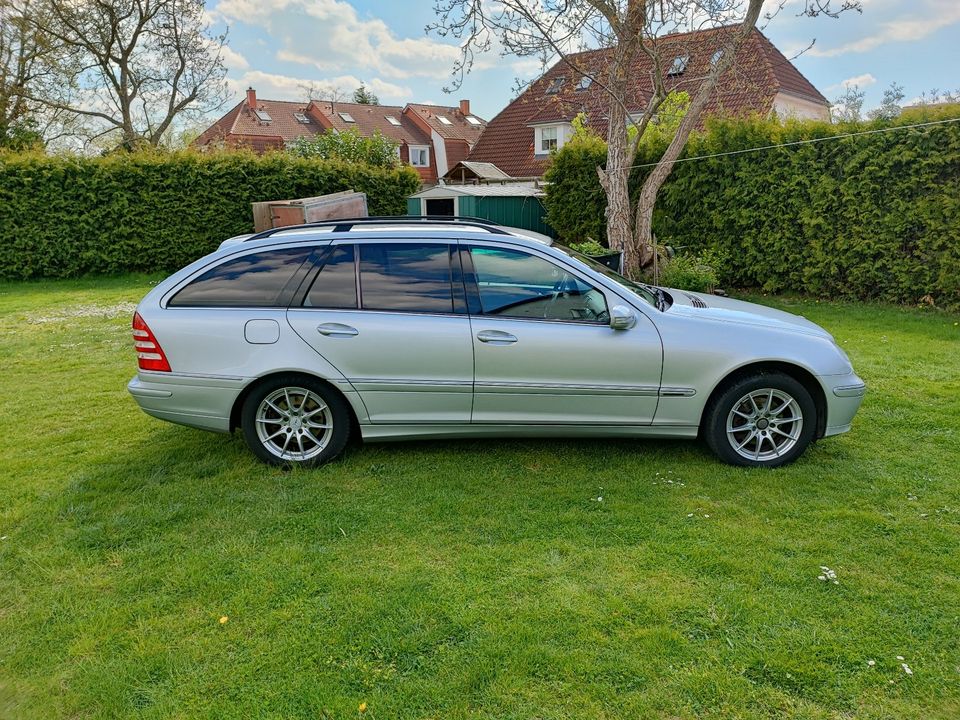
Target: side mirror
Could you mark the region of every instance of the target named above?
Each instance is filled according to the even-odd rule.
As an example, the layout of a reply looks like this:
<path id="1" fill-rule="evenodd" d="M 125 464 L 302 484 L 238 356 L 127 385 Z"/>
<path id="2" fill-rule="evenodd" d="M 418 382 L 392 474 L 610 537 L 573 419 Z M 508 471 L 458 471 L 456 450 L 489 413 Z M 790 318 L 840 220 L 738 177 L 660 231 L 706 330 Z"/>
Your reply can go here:
<path id="1" fill-rule="evenodd" d="M 636 316 L 633 310 L 623 305 L 615 305 L 610 312 L 610 327 L 615 330 L 626 330 L 635 326 L 636 322 Z"/>

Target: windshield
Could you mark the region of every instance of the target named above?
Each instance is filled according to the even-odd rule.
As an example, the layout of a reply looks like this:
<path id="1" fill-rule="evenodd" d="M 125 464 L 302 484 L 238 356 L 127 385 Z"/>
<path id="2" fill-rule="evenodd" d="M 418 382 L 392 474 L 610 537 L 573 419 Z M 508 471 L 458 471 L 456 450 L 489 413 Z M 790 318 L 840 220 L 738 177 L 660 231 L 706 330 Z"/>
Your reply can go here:
<path id="1" fill-rule="evenodd" d="M 655 308 L 662 309 L 663 304 L 660 298 L 660 290 L 652 286 L 632 281 L 592 258 L 568 247 L 556 244 L 553 247 L 563 252 L 590 269 L 605 276 L 633 293 Z"/>

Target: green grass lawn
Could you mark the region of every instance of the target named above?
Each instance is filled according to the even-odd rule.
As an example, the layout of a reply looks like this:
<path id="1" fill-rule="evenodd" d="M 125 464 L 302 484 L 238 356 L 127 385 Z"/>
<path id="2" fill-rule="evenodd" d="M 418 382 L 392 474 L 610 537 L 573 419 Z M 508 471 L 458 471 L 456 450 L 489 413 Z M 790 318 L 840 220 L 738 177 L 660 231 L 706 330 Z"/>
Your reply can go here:
<path id="1" fill-rule="evenodd" d="M 239 439 L 164 424 L 141 413 L 124 388 L 135 367 L 129 329 L 132 306 L 147 290 L 149 277 L 0 286 L 0 718 L 216 717 L 259 718 L 958 718 L 960 713 L 960 318 L 937 311 L 761 298 L 825 325 L 843 345 L 871 388 L 851 434 L 819 442 L 796 464 L 776 472 L 720 466 L 698 443 L 641 441 L 484 441 L 374 445 L 350 449 L 343 460 L 314 471 L 279 471 L 257 463 Z M 821 565 L 835 570 L 839 584 L 820 582 Z"/>

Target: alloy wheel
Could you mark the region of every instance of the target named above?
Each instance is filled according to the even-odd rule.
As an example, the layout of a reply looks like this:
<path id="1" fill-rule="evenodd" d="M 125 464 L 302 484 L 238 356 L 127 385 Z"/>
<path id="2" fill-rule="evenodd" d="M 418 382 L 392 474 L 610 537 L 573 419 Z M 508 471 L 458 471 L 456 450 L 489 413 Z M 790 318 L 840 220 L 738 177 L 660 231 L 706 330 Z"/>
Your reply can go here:
<path id="1" fill-rule="evenodd" d="M 749 392 L 733 404 L 726 421 L 726 435 L 731 446 L 741 457 L 758 462 L 770 461 L 784 456 L 799 442 L 803 426 L 803 414 L 795 398 L 783 390 L 772 388 L 763 388 Z"/>
<path id="2" fill-rule="evenodd" d="M 302 387 L 284 387 L 276 390 L 265 397 L 258 406 L 255 419 L 257 436 L 265 449 L 273 455 L 281 459 L 301 462 L 319 455 L 329 443 L 333 433 L 333 412 L 317 393 Z"/>

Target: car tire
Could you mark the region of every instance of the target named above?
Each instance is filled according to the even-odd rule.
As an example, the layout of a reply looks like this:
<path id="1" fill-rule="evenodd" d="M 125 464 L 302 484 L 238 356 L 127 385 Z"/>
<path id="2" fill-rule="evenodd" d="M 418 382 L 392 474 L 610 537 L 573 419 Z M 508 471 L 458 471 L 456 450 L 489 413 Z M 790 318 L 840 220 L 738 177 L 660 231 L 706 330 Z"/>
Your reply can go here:
<path id="1" fill-rule="evenodd" d="M 752 467 L 779 467 L 795 461 L 804 451 L 815 436 L 817 424 L 816 406 L 810 393 L 800 382 L 786 374 L 774 372 L 761 372 L 737 379 L 719 393 L 706 410 L 702 427 L 702 435 L 709 448 L 723 461 L 733 465 Z"/>
<path id="2" fill-rule="evenodd" d="M 262 461 L 272 465 L 314 467 L 330 461 L 342 452 L 348 441 L 351 428 L 350 411 L 344 398 L 326 384 L 308 376 L 296 375 L 282 375 L 270 379 L 255 387 L 244 400 L 241 410 L 241 427 L 246 442 L 253 453 Z"/>

